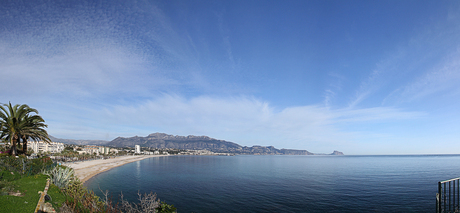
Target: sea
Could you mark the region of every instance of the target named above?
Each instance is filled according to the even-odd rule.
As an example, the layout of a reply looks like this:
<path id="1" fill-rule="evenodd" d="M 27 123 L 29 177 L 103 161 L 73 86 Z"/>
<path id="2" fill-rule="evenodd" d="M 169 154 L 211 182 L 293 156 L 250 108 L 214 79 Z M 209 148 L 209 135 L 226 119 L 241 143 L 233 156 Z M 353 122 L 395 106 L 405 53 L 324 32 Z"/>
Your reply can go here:
<path id="1" fill-rule="evenodd" d="M 152 192 L 156 193 L 159 199 L 175 206 L 178 212 L 289 212 L 436 212 L 437 182 L 460 177 L 460 155 L 411 155 L 389 156 L 308 156 L 266 155 L 237 155 L 235 156 L 171 156 L 150 158 L 121 166 L 99 174 L 87 181 L 85 185 L 101 197 L 101 191 L 108 190 L 112 200 L 117 201 L 121 192 L 125 199 L 134 202 L 138 199 L 138 191 L 142 194 Z"/>

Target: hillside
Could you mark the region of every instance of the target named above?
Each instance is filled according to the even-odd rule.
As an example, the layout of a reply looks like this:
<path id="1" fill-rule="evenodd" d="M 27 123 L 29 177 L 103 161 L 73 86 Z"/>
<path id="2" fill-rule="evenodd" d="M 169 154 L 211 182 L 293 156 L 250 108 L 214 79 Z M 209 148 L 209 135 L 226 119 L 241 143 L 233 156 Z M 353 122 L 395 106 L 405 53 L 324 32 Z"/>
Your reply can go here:
<path id="1" fill-rule="evenodd" d="M 95 145 L 117 147 L 133 147 L 136 145 L 140 145 L 141 147 L 160 148 L 160 149 L 167 148 L 182 149 L 199 150 L 203 149 L 218 153 L 250 154 L 257 155 L 326 155 L 324 154 L 315 154 L 306 150 L 284 149 L 278 149 L 272 146 L 254 146 L 250 147 L 244 146 L 228 141 L 211 138 L 207 136 L 195 136 L 191 135 L 187 136 L 176 136 L 163 133 L 154 133 L 144 137 L 135 136 L 133 137 L 118 137 L 111 141 L 99 140 L 84 140 L 62 139 L 51 136 L 50 137 L 53 142 L 59 142 L 67 144 L 86 145 Z M 335 151 L 328 155 L 343 155 L 343 152 Z"/>
<path id="2" fill-rule="evenodd" d="M 97 145 L 101 146 L 105 145 L 111 141 L 99 140 L 83 140 L 65 139 L 57 138 L 50 135 L 51 136 L 49 136 L 52 142 L 57 142 L 67 144 L 84 145 Z"/>
<path id="3" fill-rule="evenodd" d="M 117 138 L 107 144 L 108 146 L 117 147 L 133 147 L 136 145 L 140 145 L 141 147 L 160 148 L 190 149 L 204 149 L 220 153 L 250 154 L 263 155 L 314 155 L 314 153 L 309 152 L 306 150 L 282 149 L 277 149 L 272 146 L 255 146 L 249 147 L 240 145 L 235 143 L 222 140 L 219 140 L 205 136 L 195 136 L 191 135 L 187 136 L 175 136 L 162 133 L 154 133 L 144 137 L 137 136 L 128 138 L 120 137 Z"/>

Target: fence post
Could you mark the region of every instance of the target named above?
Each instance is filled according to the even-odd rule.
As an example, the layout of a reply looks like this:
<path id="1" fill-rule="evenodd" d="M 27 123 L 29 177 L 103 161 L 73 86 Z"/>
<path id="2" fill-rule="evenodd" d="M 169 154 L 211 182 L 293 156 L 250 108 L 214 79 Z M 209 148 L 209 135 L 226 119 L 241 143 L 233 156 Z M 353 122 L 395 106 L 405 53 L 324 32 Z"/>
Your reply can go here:
<path id="1" fill-rule="evenodd" d="M 22 166 L 23 164 L 22 170 L 22 174 L 26 173 L 25 172 L 25 166 L 24 159 L 22 159 Z"/>
<path id="2" fill-rule="evenodd" d="M 436 213 L 440 213 L 439 210 L 439 193 L 436 193 Z"/>
<path id="3" fill-rule="evenodd" d="M 437 213 L 442 213 L 442 186 L 441 182 L 438 182 L 438 186 L 437 201 Z"/>

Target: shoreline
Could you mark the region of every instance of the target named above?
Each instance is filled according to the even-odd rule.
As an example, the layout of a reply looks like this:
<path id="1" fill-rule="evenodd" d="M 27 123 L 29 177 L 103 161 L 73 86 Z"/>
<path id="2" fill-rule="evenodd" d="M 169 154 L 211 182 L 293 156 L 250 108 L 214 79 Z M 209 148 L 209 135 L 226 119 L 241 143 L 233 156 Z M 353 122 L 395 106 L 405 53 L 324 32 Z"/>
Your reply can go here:
<path id="1" fill-rule="evenodd" d="M 106 159 L 101 159 L 89 161 L 65 163 L 61 165 L 63 165 L 71 168 L 75 171 L 75 176 L 79 178 L 83 185 L 87 180 L 88 180 L 98 174 L 123 165 L 134 162 L 154 157 L 158 157 L 169 156 L 167 155 L 138 155 L 134 156 L 124 156 Z"/>

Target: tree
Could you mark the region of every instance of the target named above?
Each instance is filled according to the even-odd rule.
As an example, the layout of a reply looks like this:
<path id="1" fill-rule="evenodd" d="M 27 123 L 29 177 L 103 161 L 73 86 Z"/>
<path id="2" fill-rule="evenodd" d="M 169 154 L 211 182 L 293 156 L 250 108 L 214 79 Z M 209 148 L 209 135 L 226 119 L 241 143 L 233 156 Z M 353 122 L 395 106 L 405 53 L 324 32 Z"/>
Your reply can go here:
<path id="1" fill-rule="evenodd" d="M 10 143 L 12 151 L 11 154 L 13 155 L 17 155 L 17 143 L 22 140 L 23 144 L 23 151 L 27 153 L 27 140 L 31 139 L 32 140 L 37 141 L 52 142 L 48 135 L 45 129 L 47 126 L 44 122 L 43 118 L 38 115 L 38 110 L 31 108 L 26 104 L 20 105 L 16 105 L 12 106 L 10 102 L 9 104 L 0 105 L 0 132 L 1 130 L 0 138 L 4 139 Z"/>
<path id="2" fill-rule="evenodd" d="M 34 109 L 33 109 L 36 114 L 32 115 L 28 114 L 25 119 L 25 127 L 21 133 L 20 132 L 23 144 L 23 152 L 26 153 L 27 151 L 27 141 L 30 140 L 39 141 L 43 141 L 48 143 L 52 142 L 48 135 L 47 131 L 43 128 L 46 128 L 47 126 L 44 122 L 43 118 L 37 114 L 39 112 Z"/>

